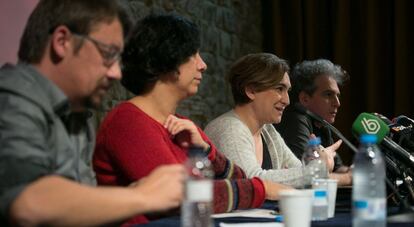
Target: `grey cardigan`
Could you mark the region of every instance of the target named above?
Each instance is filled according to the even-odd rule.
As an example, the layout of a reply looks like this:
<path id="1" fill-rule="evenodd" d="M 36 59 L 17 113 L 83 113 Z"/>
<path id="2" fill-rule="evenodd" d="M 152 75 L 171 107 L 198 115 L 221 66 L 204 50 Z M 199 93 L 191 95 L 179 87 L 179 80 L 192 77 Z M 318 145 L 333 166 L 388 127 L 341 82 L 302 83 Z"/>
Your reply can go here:
<path id="1" fill-rule="evenodd" d="M 271 124 L 265 124 L 262 129 L 262 135 L 268 148 L 271 159 L 272 165 L 274 169 L 268 170 L 263 170 L 257 161 L 255 154 L 255 148 L 254 139 L 249 129 L 238 117 L 232 109 L 210 122 L 205 128 L 205 132 L 217 147 L 219 151 L 223 152 L 227 157 L 244 170 L 249 178 L 257 176 L 262 179 L 285 184 L 300 188 L 303 184 L 303 172 L 301 162 L 296 157 L 285 143 L 283 139 Z"/>

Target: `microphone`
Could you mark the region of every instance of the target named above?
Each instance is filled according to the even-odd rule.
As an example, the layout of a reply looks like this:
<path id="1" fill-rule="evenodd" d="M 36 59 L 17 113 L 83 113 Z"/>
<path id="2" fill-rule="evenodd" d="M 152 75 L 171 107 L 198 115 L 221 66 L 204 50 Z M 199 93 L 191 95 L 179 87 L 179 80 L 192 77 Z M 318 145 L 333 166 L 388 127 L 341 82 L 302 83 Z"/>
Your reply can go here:
<path id="1" fill-rule="evenodd" d="M 382 121 L 388 125 L 392 125 L 393 123 L 390 119 L 383 115 L 379 113 L 373 112 L 375 113 L 371 113 L 381 119 Z"/>
<path id="2" fill-rule="evenodd" d="M 401 115 L 393 119 L 393 122 L 400 124 L 406 127 L 414 127 L 414 120 L 411 119 L 404 115 Z"/>
<path id="3" fill-rule="evenodd" d="M 411 139 L 412 131 L 412 127 L 408 128 L 398 124 L 393 124 L 395 125 L 390 126 L 390 132 L 391 130 L 390 136 L 391 138 L 403 147 L 407 149 L 411 152 L 413 152 L 414 150 L 414 143 Z"/>
<path id="4" fill-rule="evenodd" d="M 378 117 L 385 122 L 388 126 L 390 130 L 390 132 L 389 137 L 394 141 L 395 141 L 401 146 L 408 150 L 409 150 L 411 154 L 414 150 L 414 143 L 411 138 L 413 129 L 411 125 L 410 124 L 412 120 L 409 118 L 403 115 L 393 119 L 393 121 L 389 120 L 388 118 L 381 114 L 377 113 L 373 113 L 374 115 Z M 398 121 L 403 122 L 405 123 L 403 124 L 399 123 Z"/>
<path id="5" fill-rule="evenodd" d="M 358 137 L 363 134 L 372 134 L 377 136 L 377 140 L 382 146 L 386 148 L 386 150 L 392 151 L 395 155 L 399 156 L 401 161 L 411 167 L 414 167 L 414 157 L 408 152 L 388 137 L 387 136 L 390 130 L 386 123 L 374 115 L 366 113 L 361 113 L 354 122 L 352 126 L 352 131 L 354 135 Z"/>
<path id="6" fill-rule="evenodd" d="M 295 105 L 295 109 L 299 111 L 301 113 L 306 115 L 310 117 L 316 121 L 327 127 L 337 136 L 354 152 L 357 152 L 358 150 L 350 141 L 343 136 L 341 132 L 325 120 L 323 118 L 309 110 L 299 103 L 296 103 Z"/>

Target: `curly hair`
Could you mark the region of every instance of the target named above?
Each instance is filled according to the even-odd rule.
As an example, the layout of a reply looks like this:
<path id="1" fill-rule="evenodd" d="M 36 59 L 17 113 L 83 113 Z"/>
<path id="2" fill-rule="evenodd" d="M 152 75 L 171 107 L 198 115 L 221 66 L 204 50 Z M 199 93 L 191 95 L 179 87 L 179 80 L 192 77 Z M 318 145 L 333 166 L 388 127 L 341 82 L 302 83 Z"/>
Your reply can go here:
<path id="1" fill-rule="evenodd" d="M 135 94 L 139 95 L 147 92 L 156 81 L 160 79 L 160 76 L 173 72 L 177 72 L 180 65 L 184 63 L 200 49 L 200 33 L 198 27 L 190 21 L 177 15 L 169 14 L 151 14 L 138 22 L 133 30 L 122 56 L 123 62 L 122 76 L 121 83 L 126 89 Z"/>
<path id="2" fill-rule="evenodd" d="M 341 66 L 334 64 L 330 61 L 326 59 L 316 59 L 318 60 L 306 61 L 296 64 L 291 74 L 291 81 L 292 85 L 291 98 L 294 102 L 298 102 L 299 93 L 303 91 L 309 95 L 313 95 L 317 88 L 315 81 L 318 76 L 323 75 L 329 76 L 335 80 L 340 87 L 350 78 L 346 71 L 341 68 Z"/>
<path id="3" fill-rule="evenodd" d="M 252 100 L 245 93 L 245 87 L 250 87 L 256 91 L 260 92 L 274 87 L 283 79 L 283 75 L 289 71 L 289 67 L 286 61 L 270 53 L 257 53 L 253 54 L 249 54 L 242 57 L 235 62 L 230 69 L 227 79 L 231 86 L 234 101 L 236 105 L 240 105 L 248 103 Z"/>

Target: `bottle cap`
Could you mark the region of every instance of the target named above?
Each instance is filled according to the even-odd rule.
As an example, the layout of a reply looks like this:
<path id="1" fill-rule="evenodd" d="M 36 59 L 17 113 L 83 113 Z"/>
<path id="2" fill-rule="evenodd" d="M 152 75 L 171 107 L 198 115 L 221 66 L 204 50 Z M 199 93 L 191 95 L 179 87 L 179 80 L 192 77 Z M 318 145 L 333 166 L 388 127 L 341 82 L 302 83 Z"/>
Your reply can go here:
<path id="1" fill-rule="evenodd" d="M 376 143 L 377 141 L 377 136 L 373 134 L 362 134 L 360 137 L 360 143 Z"/>
<path id="2" fill-rule="evenodd" d="M 204 148 L 198 147 L 190 147 L 188 150 L 188 157 L 204 157 L 208 156 L 208 152 L 207 154 L 203 149 Z"/>
<path id="3" fill-rule="evenodd" d="M 316 138 L 312 138 L 308 141 L 308 145 L 310 146 L 314 146 L 319 145 L 321 144 L 321 140 L 320 137 L 314 137 Z"/>

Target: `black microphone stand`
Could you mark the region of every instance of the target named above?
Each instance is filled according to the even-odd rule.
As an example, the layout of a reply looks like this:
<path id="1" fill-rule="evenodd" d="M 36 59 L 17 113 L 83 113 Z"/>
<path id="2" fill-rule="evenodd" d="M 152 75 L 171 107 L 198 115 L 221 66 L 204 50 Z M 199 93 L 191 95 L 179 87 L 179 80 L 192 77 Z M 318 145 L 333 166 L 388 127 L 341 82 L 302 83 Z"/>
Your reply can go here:
<path id="1" fill-rule="evenodd" d="M 414 222 L 414 210 L 407 201 L 401 194 L 391 181 L 386 177 L 385 182 L 395 195 L 395 197 L 399 202 L 399 210 L 396 214 L 392 214 L 388 213 L 387 222 L 403 223 L 410 222 Z M 402 176 L 403 183 L 406 187 L 409 192 L 411 199 L 414 199 L 414 193 L 412 189 L 412 182 L 407 175 L 403 169 L 403 168 L 398 166 L 388 155 L 384 155 L 384 160 L 386 164 L 387 169 L 391 171 L 395 175 Z"/>
<path id="2" fill-rule="evenodd" d="M 387 215 L 387 222 L 398 223 L 410 223 L 414 222 L 414 211 L 413 209 L 407 202 L 390 181 L 388 178 L 385 178 L 386 183 L 391 189 L 393 191 L 400 202 L 400 209 L 398 213 L 397 214 Z"/>
<path id="3" fill-rule="evenodd" d="M 355 154 L 358 151 L 356 147 L 347 139 L 346 139 L 340 131 L 330 124 L 324 120 L 322 121 L 324 122 L 323 124 L 327 127 L 337 136 L 354 152 Z"/>
<path id="4" fill-rule="evenodd" d="M 396 176 L 401 177 L 404 185 L 407 189 L 411 198 L 411 201 L 414 201 L 414 193 L 412 187 L 412 182 L 410 178 L 405 171 L 401 168 L 386 154 L 384 156 L 384 160 L 386 164 L 386 168 L 391 172 L 392 176 Z M 391 188 L 394 193 L 397 196 L 400 203 L 400 210 L 403 211 L 409 208 L 410 208 L 410 206 L 407 201 L 398 191 L 398 190 L 391 181 L 390 181 L 387 176 L 386 181 L 387 185 Z"/>

